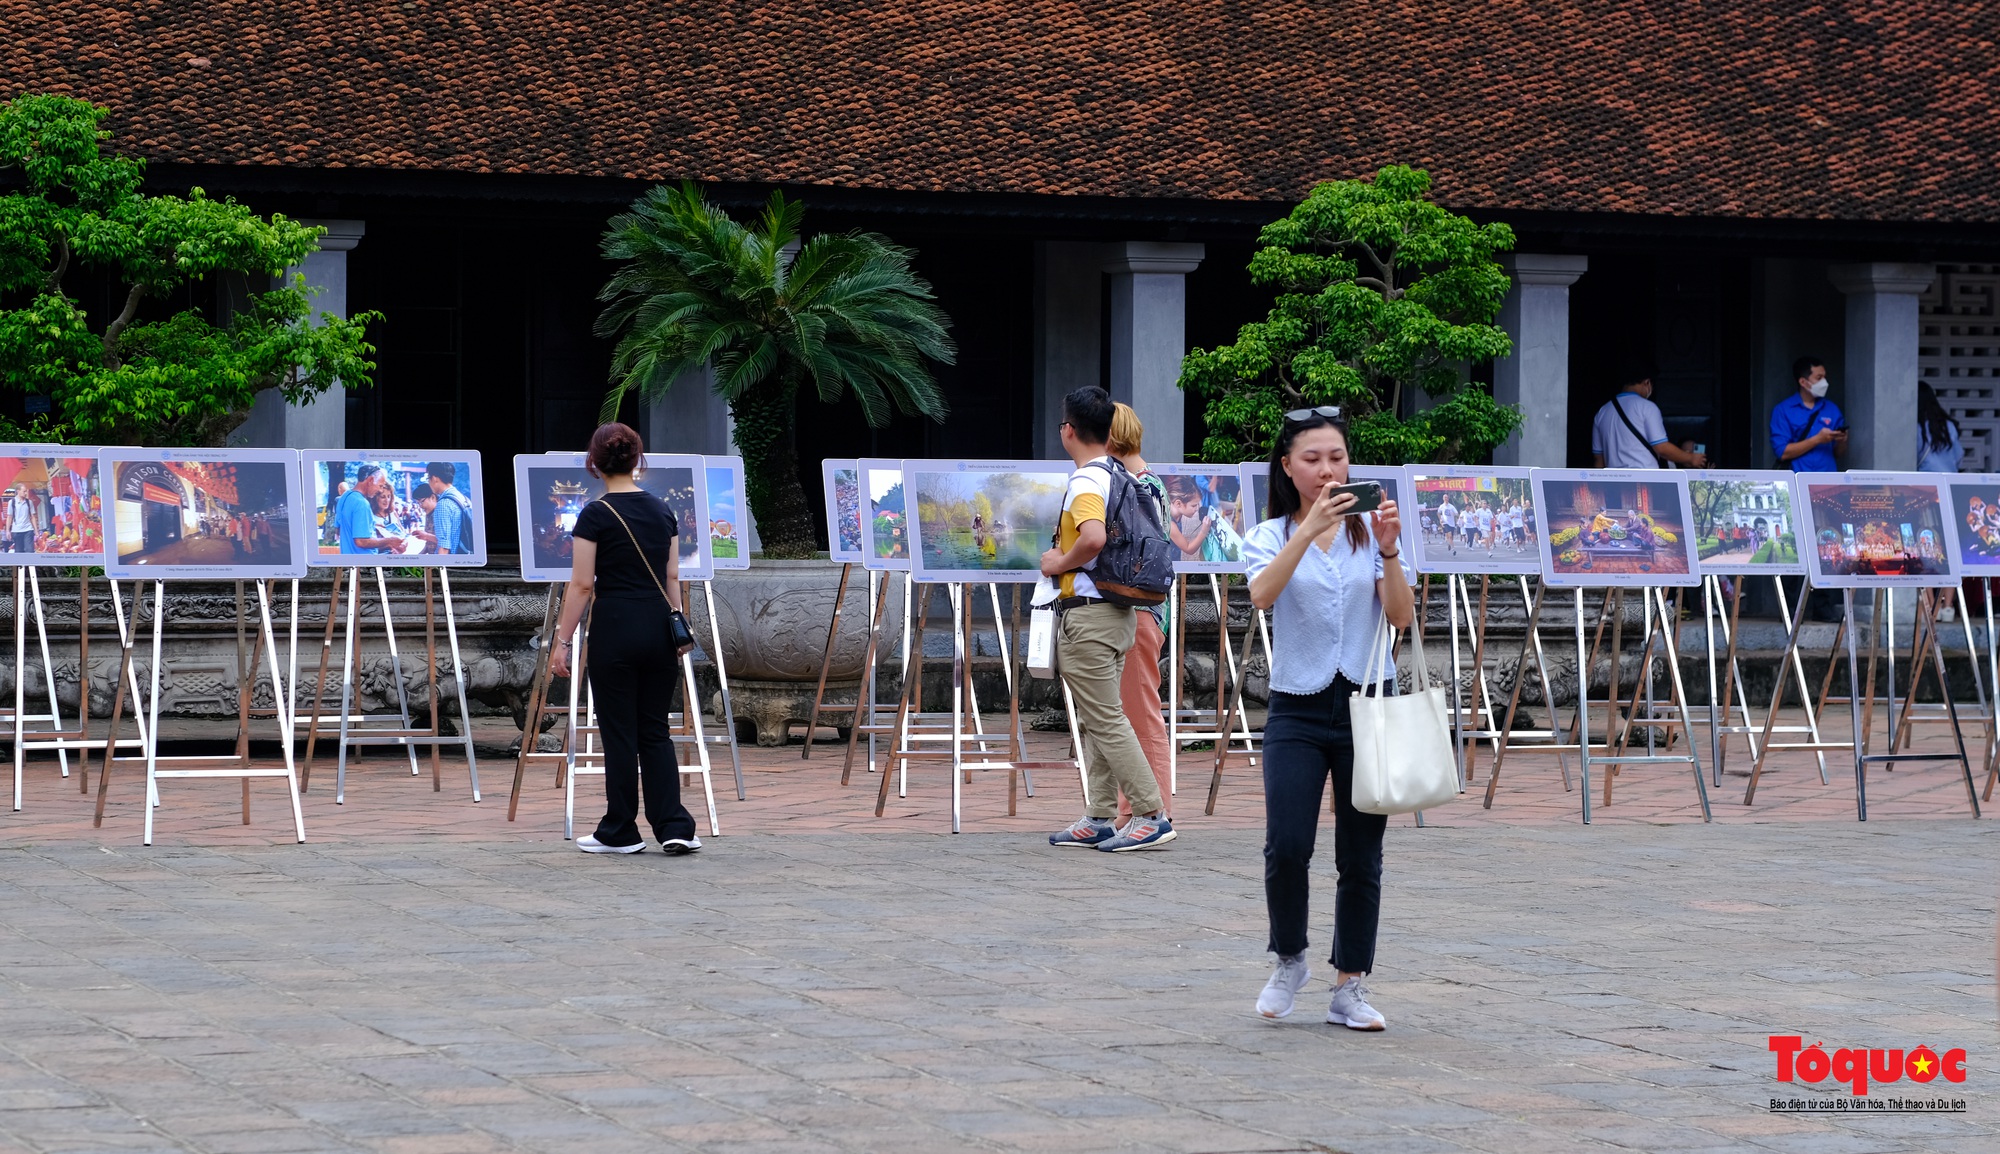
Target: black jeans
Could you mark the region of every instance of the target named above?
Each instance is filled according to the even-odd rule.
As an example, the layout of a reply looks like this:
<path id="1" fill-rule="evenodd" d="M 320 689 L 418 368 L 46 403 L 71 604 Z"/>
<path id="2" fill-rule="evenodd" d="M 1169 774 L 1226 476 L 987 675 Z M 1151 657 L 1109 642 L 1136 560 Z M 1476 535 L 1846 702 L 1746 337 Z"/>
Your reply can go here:
<path id="1" fill-rule="evenodd" d="M 647 819 L 659 840 L 693 837 L 696 821 L 680 800 L 680 775 L 670 722 L 678 680 L 678 656 L 671 647 L 667 605 L 657 596 L 644 599 L 600 599 L 591 612 L 587 671 L 604 748 L 607 811 L 595 830 L 596 839 L 609 846 L 627 846 L 643 840 L 637 824 L 642 779 Z"/>
<path id="2" fill-rule="evenodd" d="M 1388 818 L 1352 808 L 1353 745 L 1349 697 L 1358 687 L 1343 675 L 1324 690 L 1307 696 L 1272 691 L 1264 734 L 1264 774 L 1267 820 L 1265 883 L 1270 925 L 1269 949 L 1281 955 L 1302 954 L 1308 947 L 1309 875 L 1326 783 L 1331 777 L 1335 801 L 1335 859 L 1338 875 L 1335 897 L 1335 928 L 1330 961 L 1340 972 L 1372 971 L 1379 918 L 1383 838 Z"/>

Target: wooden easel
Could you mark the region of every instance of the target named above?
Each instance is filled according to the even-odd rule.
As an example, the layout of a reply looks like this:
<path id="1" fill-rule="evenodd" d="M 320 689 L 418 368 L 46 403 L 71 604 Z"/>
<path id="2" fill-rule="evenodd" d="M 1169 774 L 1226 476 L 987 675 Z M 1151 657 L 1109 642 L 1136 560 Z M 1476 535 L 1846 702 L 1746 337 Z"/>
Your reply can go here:
<path id="1" fill-rule="evenodd" d="M 362 569 L 353 566 L 334 569 L 320 663 L 314 689 L 310 721 L 305 738 L 301 790 L 308 790 L 318 743 L 326 737 L 321 728 L 328 671 L 336 622 L 344 616 L 345 626 L 339 712 L 335 802 L 343 805 L 348 748 L 370 745 L 403 746 L 407 752 L 412 776 L 420 776 L 416 747 L 428 745 L 433 792 L 441 792 L 441 746 L 460 745 L 466 757 L 473 802 L 482 800 L 465 686 L 466 678 L 457 635 L 448 569 L 424 567 L 424 660 L 430 714 L 428 727 L 413 725 L 384 568 L 373 567 L 385 639 L 396 687 L 398 708 L 395 714 L 370 715 L 358 709 L 360 667 L 362 662 L 363 610 L 359 596 Z M 437 586 L 441 581 L 450 659 L 458 697 L 460 733 L 455 737 L 441 731 L 436 624 Z M 347 583 L 348 593 L 344 615 L 339 610 L 343 580 Z"/>
<path id="2" fill-rule="evenodd" d="M 165 581 L 153 581 L 150 693 L 143 703 L 134 689 L 134 709 L 148 714 L 141 731 L 146 744 L 141 758 L 115 758 L 114 753 L 128 678 L 132 677 L 143 586 L 134 598 L 133 628 L 121 648 L 120 666 L 98 783 L 94 826 L 101 827 L 113 761 L 142 761 L 146 772 L 144 844 L 151 846 L 160 779 L 199 778 L 236 778 L 242 780 L 242 822 L 250 825 L 250 778 L 283 777 L 288 784 L 297 842 L 306 841 L 293 739 L 295 711 L 286 690 L 275 638 L 267 580 L 257 579 L 256 586 L 262 631 L 253 643 L 247 641 L 242 579 L 235 582 L 238 719 L 235 754 L 227 757 L 163 757 L 158 753 Z M 284 765 L 259 767 L 249 756 L 252 687 L 267 650 L 270 655 L 270 675 Z M 296 648 L 297 581 L 293 581 L 292 644 Z"/>

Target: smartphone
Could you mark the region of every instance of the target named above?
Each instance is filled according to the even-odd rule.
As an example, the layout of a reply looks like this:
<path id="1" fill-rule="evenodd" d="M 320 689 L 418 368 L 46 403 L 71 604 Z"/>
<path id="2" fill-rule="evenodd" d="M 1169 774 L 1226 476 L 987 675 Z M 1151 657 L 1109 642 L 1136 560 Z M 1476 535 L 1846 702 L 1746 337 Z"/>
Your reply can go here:
<path id="1" fill-rule="evenodd" d="M 1356 504 L 1345 511 L 1350 514 L 1370 512 L 1379 508 L 1384 498 L 1384 490 L 1380 482 L 1371 480 L 1330 487 L 1326 492 L 1336 494 L 1346 493 L 1354 495 L 1357 499 Z"/>

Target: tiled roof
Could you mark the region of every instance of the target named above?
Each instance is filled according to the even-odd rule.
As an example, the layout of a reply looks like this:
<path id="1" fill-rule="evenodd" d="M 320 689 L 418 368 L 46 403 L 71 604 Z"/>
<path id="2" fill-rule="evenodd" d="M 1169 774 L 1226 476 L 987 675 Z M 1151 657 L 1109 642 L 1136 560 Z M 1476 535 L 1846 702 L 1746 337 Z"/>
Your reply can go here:
<path id="1" fill-rule="evenodd" d="M 159 161 L 801 183 L 879 189 L 1247 200 L 1294 199 L 1314 183 L 1404 161 L 1432 169 L 1444 200 L 1464 208 L 2000 223 L 2000 27 L 1965 0 L 1839 0 L 1726 4 L 1667 0 L 902 0 L 758 3 L 604 0 L 0 0 L 0 94 L 61 90 L 113 106 L 119 142 Z"/>

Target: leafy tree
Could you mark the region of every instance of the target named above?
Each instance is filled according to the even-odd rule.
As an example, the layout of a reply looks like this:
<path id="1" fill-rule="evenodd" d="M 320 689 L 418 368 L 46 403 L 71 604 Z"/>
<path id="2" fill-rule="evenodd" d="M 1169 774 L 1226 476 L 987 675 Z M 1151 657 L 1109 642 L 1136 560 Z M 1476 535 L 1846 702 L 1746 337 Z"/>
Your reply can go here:
<path id="1" fill-rule="evenodd" d="M 1756 488 L 1752 482 L 1697 481 L 1690 486 L 1697 539 L 1713 537 L 1723 517 L 1740 504 Z"/>
<path id="2" fill-rule="evenodd" d="M 1280 293 L 1266 320 L 1241 327 L 1236 343 L 1187 355 L 1179 383 L 1206 398 L 1207 436 L 1201 451 L 1208 462 L 1231 462 L 1264 457 L 1290 409 L 1335 404 L 1348 413 L 1354 458 L 1361 463 L 1480 461 L 1519 426 L 1522 416 L 1464 377 L 1462 365 L 1509 354 L 1512 342 L 1492 323 L 1510 284 L 1493 255 L 1513 248 L 1514 236 L 1505 224 L 1478 225 L 1429 201 L 1430 177 L 1423 171 L 1392 165 L 1371 179 L 1322 183 L 1285 218 L 1265 227 L 1249 267 L 1254 283 L 1276 286 Z M 1434 401 L 1428 409 L 1413 413 L 1416 389 Z"/>
<path id="3" fill-rule="evenodd" d="M 871 233 L 821 234 L 799 243 L 803 206 L 775 192 L 752 228 L 710 205 L 692 183 L 653 189 L 608 225 L 602 253 L 621 265 L 599 295 L 607 303 L 596 332 L 618 340 L 602 419 L 614 419 L 628 392 L 656 398 L 683 375 L 706 364 L 713 366 L 716 393 L 727 399 L 735 420 L 735 441 L 745 461 L 746 494 L 769 557 L 810 557 L 816 545 L 797 467 L 794 432 L 797 393 L 808 385 L 828 404 L 851 393 L 871 426 L 882 427 L 894 408 L 942 421 L 948 409 L 925 361 L 953 362 L 956 351 L 928 284 L 909 269 L 913 253 Z"/>
<path id="4" fill-rule="evenodd" d="M 266 221 L 232 200 L 212 201 L 197 187 L 186 196 L 141 194 L 144 161 L 107 152 L 106 109 L 63 95 L 25 95 L 0 104 L 0 170 L 14 170 L 21 188 L 0 198 L 0 387 L 52 397 L 58 417 L 25 432 L 43 437 L 151 445 L 215 445 L 247 415 L 258 391 L 276 386 L 292 404 L 314 397 L 340 381 L 353 388 L 370 383 L 372 347 L 364 339 L 371 314 L 348 319 L 321 313 L 315 326 L 303 279 L 249 295 L 243 306 L 218 325 L 192 309 L 142 320 L 142 303 L 165 300 L 190 284 L 231 276 L 276 277 L 314 251 L 322 231 L 275 215 Z M 96 328 L 63 283 L 79 269 L 104 270 L 124 288 L 121 309 Z"/>

